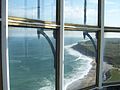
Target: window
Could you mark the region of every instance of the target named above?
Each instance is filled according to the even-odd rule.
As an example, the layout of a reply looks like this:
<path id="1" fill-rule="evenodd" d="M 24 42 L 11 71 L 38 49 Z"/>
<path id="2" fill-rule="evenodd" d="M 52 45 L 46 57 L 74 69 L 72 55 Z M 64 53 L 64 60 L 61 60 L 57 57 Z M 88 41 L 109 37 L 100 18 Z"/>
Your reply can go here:
<path id="1" fill-rule="evenodd" d="M 86 0 L 74 0 L 76 1 L 72 0 L 65 0 L 65 12 L 64 10 L 65 14 L 65 23 L 80 24 L 84 24 L 84 1 Z M 86 16 L 87 22 L 86 20 L 87 25 L 97 25 L 97 21 L 98 15 L 97 17 L 98 13 L 97 15 L 98 11 L 98 1 L 96 0 L 87 0 L 86 12 L 87 18 Z"/>
<path id="2" fill-rule="evenodd" d="M 90 25 L 97 25 L 98 19 L 98 0 L 87 0 L 87 13 L 86 11 L 87 15 L 87 24 Z"/>
<path id="3" fill-rule="evenodd" d="M 56 0 L 49 0 L 51 1 L 47 0 L 19 0 L 21 1 L 13 0 L 7 0 L 10 2 L 8 3 L 9 9 L 8 7 L 9 16 L 21 17 L 25 18 L 36 19 L 47 21 L 54 21 L 55 23 L 56 17 Z"/>
<path id="4" fill-rule="evenodd" d="M 56 39 L 55 32 L 56 24 L 55 26 L 56 16 L 56 0 L 19 0 L 21 1 L 13 0 L 9 0 L 8 4 L 9 20 L 9 28 L 8 37 L 9 35 L 8 42 L 9 57 L 10 83 L 10 89 L 13 90 L 13 89 L 18 90 L 39 90 L 37 89 L 44 90 L 55 90 L 55 84 L 56 78 L 55 74 L 56 62 Z M 53 26 L 49 24 L 54 24 Z"/>
<path id="5" fill-rule="evenodd" d="M 65 31 L 64 35 L 65 37 L 64 36 L 65 42 L 64 40 L 65 46 L 65 53 L 64 58 L 65 56 L 65 62 L 64 60 L 65 66 L 63 67 L 65 67 L 64 71 L 65 75 L 64 78 L 65 78 L 64 82 L 65 80 L 65 90 L 76 90 L 81 89 L 87 87 L 96 85 L 96 61 L 97 49 L 96 51 L 97 43 L 96 34 L 95 32 L 89 33 L 90 37 L 93 39 L 93 43 L 87 35 L 86 33 L 86 37 L 84 40 L 83 31 Z"/>
<path id="6" fill-rule="evenodd" d="M 114 27 L 120 27 L 120 22 L 119 24 L 120 18 L 119 19 L 120 12 L 119 7 L 120 9 L 119 0 L 105 0 L 105 26 Z"/>
<path id="7" fill-rule="evenodd" d="M 60 64 L 58 60 L 55 60 L 59 53 L 57 53 L 58 51 L 60 38 L 59 37 L 60 33 L 55 34 L 55 30 L 58 31 L 59 26 L 54 23 L 56 21 L 60 22 L 60 13 L 58 9 L 60 3 L 59 2 L 56 6 L 56 1 L 54 0 L 50 1 L 46 0 L 35 0 L 37 1 L 29 0 L 31 1 L 23 0 L 19 1 L 13 0 L 9 0 L 9 37 L 8 41 L 9 47 L 9 53 L 10 75 L 10 88 L 19 90 L 24 89 L 29 90 L 34 88 L 35 89 L 47 89 L 51 90 L 55 89 L 56 85 L 55 80 L 57 83 L 59 76 L 60 73 L 55 71 L 56 70 L 55 66 L 57 65 L 58 69 L 60 69 L 58 64 Z M 80 1 L 78 0 L 79 4 L 74 1 L 70 0 L 71 1 L 67 0 L 65 2 L 65 20 L 66 26 L 69 28 L 65 28 L 65 38 L 64 36 L 65 42 L 64 40 L 65 46 L 65 68 L 64 72 L 65 76 L 64 82 L 65 80 L 65 87 L 63 88 L 69 89 L 71 84 L 72 83 L 76 83 L 79 78 L 81 82 L 81 83 L 77 83 L 79 84 L 74 87 L 80 89 L 96 85 L 96 73 L 97 65 L 96 61 L 97 55 L 97 46 L 96 31 L 97 31 L 95 27 L 97 27 L 97 17 L 98 10 L 97 6 L 98 2 L 97 1 L 93 2 L 89 0 L 87 1 L 86 12 L 86 16 L 85 18 L 84 5 L 84 0 Z M 52 44 L 55 49 L 55 51 L 57 55 L 53 56 L 53 51 L 49 44 L 43 36 L 43 31 L 47 36 L 48 34 L 49 38 L 52 42 Z M 81 84 L 82 82 L 83 84 L 85 79 L 89 79 L 89 82 L 85 85 L 80 88 L 79 87 L 79 85 L 83 85 Z M 84 24 L 88 25 L 88 27 L 94 30 L 90 30 L 84 29 Z M 73 52 L 77 52 L 77 56 L 73 55 L 70 50 L 71 50 L 72 47 Z M 75 43 L 76 44 L 68 48 L 67 45 L 69 45 L 74 44 Z M 76 12 L 76 11 L 79 11 L 78 16 Z M 75 28 L 71 28 L 71 26 L 76 27 L 76 30 Z M 89 66 L 84 68 L 85 64 L 87 66 Z M 83 21 L 86 19 L 86 22 Z M 94 25 L 95 26 L 90 26 L 90 25 Z M 72 31 L 67 31 L 67 30 L 71 30 Z M 93 12 L 92 14 L 89 12 Z M 33 3 L 31 4 L 32 1 Z M 50 22 L 45 22 L 48 21 Z M 58 39 L 53 39 L 56 38 Z M 78 76 L 81 75 L 80 77 Z M 57 76 L 58 78 L 55 77 Z M 91 82 L 92 79 L 92 84 Z"/>
<path id="8" fill-rule="evenodd" d="M 118 0 L 113 1 L 111 0 L 105 0 L 105 9 L 104 6 L 104 0 L 60 0 L 19 0 L 21 1 L 13 0 L 8 0 L 9 7 L 8 10 L 9 18 L 8 16 L 9 21 L 8 22 L 9 28 L 8 32 L 9 36 L 6 40 L 6 42 L 8 38 L 9 61 L 10 79 L 10 89 L 21 90 L 54 90 L 64 89 L 67 90 L 76 90 L 81 89 L 87 90 L 95 88 L 99 89 L 113 85 L 119 84 L 120 80 L 119 75 L 120 77 L 119 66 L 119 33 L 120 29 L 119 28 L 119 9 Z M 103 25 L 105 21 L 105 26 Z M 105 42 L 105 47 L 103 46 Z"/>
<path id="9" fill-rule="evenodd" d="M 105 35 L 105 47 L 104 51 L 105 49 L 104 58 L 103 72 L 104 76 L 103 74 L 103 79 L 104 83 L 112 83 L 119 82 L 120 80 L 120 76 L 119 78 L 120 74 L 120 59 L 119 61 L 120 53 L 120 45 L 119 47 L 120 43 L 120 33 L 118 32 L 106 32 Z"/>
<path id="10" fill-rule="evenodd" d="M 9 52 L 10 76 L 10 86 L 11 90 L 34 90 L 47 90 L 45 89 L 51 90 L 55 90 L 55 67 L 54 63 L 55 58 L 54 53 L 55 55 L 55 51 L 51 52 L 53 51 L 50 49 L 55 49 L 55 40 L 53 36 L 53 32 L 52 28 L 51 30 L 44 29 L 44 35 L 40 34 L 40 37 L 37 36 L 37 29 L 35 28 L 25 28 L 9 27 L 9 33 L 8 44 Z M 51 46 L 49 42 L 51 42 L 53 46 L 53 48 L 51 48 Z M 49 40 L 45 38 L 49 38 L 51 40 Z"/>

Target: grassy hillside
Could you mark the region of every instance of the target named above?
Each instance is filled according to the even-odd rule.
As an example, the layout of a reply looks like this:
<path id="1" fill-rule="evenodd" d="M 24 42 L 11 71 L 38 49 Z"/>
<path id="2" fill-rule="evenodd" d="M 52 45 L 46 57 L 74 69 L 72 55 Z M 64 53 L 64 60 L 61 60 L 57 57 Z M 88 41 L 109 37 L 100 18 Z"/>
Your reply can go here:
<path id="1" fill-rule="evenodd" d="M 111 39 L 105 39 L 105 43 L 104 56 L 104 61 L 116 67 L 120 67 L 120 39 L 112 38 L 113 39 L 109 38 Z M 92 57 L 95 57 L 96 53 L 95 54 L 95 50 L 91 42 L 92 41 L 88 41 L 86 42 L 78 43 L 78 44 L 72 47 L 74 49 L 80 52 L 85 55 Z"/>
<path id="2" fill-rule="evenodd" d="M 116 81 L 120 81 L 120 73 L 119 69 L 116 69 L 114 68 L 109 71 L 110 75 L 110 79 L 109 77 L 105 82 L 109 83 L 108 82 Z"/>
<path id="3" fill-rule="evenodd" d="M 116 81 L 120 81 L 120 39 L 114 38 L 108 38 L 106 39 L 105 40 L 104 56 L 104 61 L 113 66 L 114 68 L 110 70 L 107 72 L 106 73 L 107 77 L 108 77 L 106 81 L 107 82 Z M 92 41 L 88 41 L 86 42 L 78 43 L 78 44 L 72 47 L 74 49 L 78 51 L 87 56 L 94 57 L 96 56 L 95 50 L 91 42 Z"/>
<path id="4" fill-rule="evenodd" d="M 120 39 L 105 39 L 106 44 L 105 42 L 105 48 L 104 61 L 108 62 L 110 64 L 114 65 L 116 67 L 120 67 Z"/>

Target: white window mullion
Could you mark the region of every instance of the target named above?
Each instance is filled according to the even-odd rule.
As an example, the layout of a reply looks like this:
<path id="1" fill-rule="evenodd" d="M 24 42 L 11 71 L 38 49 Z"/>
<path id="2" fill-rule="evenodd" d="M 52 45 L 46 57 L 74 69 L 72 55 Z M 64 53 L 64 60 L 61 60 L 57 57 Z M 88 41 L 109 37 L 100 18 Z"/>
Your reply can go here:
<path id="1" fill-rule="evenodd" d="M 64 90 L 64 0 L 60 0 L 60 6 L 61 4 L 60 8 L 61 6 L 60 13 L 60 78 L 59 76 L 60 80 L 60 89 L 58 90 Z"/>
<path id="2" fill-rule="evenodd" d="M 99 69 L 100 67 L 99 72 L 99 89 L 102 89 L 102 85 L 103 77 L 102 78 L 103 74 L 102 71 L 103 73 L 103 66 L 104 52 L 104 0 L 101 0 L 101 16 L 100 14 L 101 18 L 101 34 L 100 38 L 101 36 L 100 45 L 100 63 L 99 67 L 100 65 Z"/>
<path id="3" fill-rule="evenodd" d="M 2 0 L 2 11 L 1 9 L 2 13 L 2 19 L 1 17 L 2 24 L 1 22 L 2 26 L 1 32 L 2 34 L 2 70 L 3 84 L 3 90 L 10 90 L 9 79 L 9 68 L 8 53 L 8 0 Z"/>

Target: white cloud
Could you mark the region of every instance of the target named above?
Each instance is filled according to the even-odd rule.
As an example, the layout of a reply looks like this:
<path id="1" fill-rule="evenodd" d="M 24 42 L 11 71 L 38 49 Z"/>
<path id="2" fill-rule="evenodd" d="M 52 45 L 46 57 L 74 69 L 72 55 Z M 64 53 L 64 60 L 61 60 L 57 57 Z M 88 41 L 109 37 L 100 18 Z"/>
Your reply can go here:
<path id="1" fill-rule="evenodd" d="M 65 9 L 65 14 L 66 20 L 68 18 L 72 18 L 76 19 L 83 18 L 84 13 L 82 8 L 78 7 L 79 6 L 75 7 L 66 6 Z"/>
<path id="2" fill-rule="evenodd" d="M 98 14 L 97 10 L 93 9 L 88 9 L 87 12 L 87 16 L 92 17 L 97 17 L 97 12 Z"/>
<path id="3" fill-rule="evenodd" d="M 105 2 L 105 4 L 112 5 L 114 5 L 116 3 L 115 0 L 104 0 Z M 98 4 L 98 0 L 89 0 L 87 1 L 93 4 Z"/>
<path id="4" fill-rule="evenodd" d="M 117 0 L 115 0 L 117 1 L 112 3 L 112 2 L 107 3 L 105 9 L 105 26 L 119 27 L 120 25 L 120 21 L 119 14 L 120 16 L 119 4 Z M 107 5 L 109 4 L 115 4 L 113 5 Z"/>
<path id="5" fill-rule="evenodd" d="M 34 9 L 30 10 L 32 9 L 25 11 L 25 9 L 15 8 L 10 8 L 9 12 L 9 16 L 12 16 L 23 17 L 36 18 L 36 13 L 37 13 L 36 9 Z"/>
<path id="6" fill-rule="evenodd" d="M 94 4 L 98 4 L 98 0 L 89 0 L 89 2 Z"/>
<path id="7" fill-rule="evenodd" d="M 64 10 L 65 14 L 65 20 L 71 23 L 83 23 L 84 17 L 84 10 L 83 5 L 81 6 L 80 4 L 80 7 L 77 3 L 76 7 L 74 4 L 74 6 L 70 6 L 69 2 L 66 1 L 65 4 L 65 12 Z M 34 18 L 37 19 L 37 9 L 33 8 L 35 9 L 27 9 L 27 12 L 23 9 L 17 8 L 10 8 L 9 11 L 9 15 L 11 16 L 15 15 L 14 16 L 22 17 L 26 17 L 25 16 L 30 18 Z M 51 7 L 48 11 L 48 9 L 46 9 L 42 12 L 44 12 L 44 14 L 42 14 L 42 18 L 47 18 L 45 19 L 50 20 L 54 17 L 55 19 L 55 8 L 54 6 L 52 11 Z M 87 19 L 92 20 L 93 18 L 93 23 L 95 20 L 96 17 L 97 19 L 97 9 L 93 8 L 87 8 Z M 95 0 L 89 0 L 92 1 L 96 2 L 95 1 L 97 0 L 93 1 Z M 26 12 L 27 14 L 25 15 Z M 52 14 L 54 15 L 49 15 Z M 89 19 L 90 17 L 91 19 Z"/>
<path id="8" fill-rule="evenodd" d="M 114 14 L 116 13 L 119 14 L 120 10 L 118 9 L 109 9 L 107 11 L 106 9 L 106 13 L 109 15 Z"/>
<path id="9" fill-rule="evenodd" d="M 77 6 L 72 7 L 72 6 L 67 6 L 65 7 L 65 19 L 67 21 L 69 20 L 70 21 L 70 23 L 76 22 L 77 23 L 81 21 L 81 23 L 83 22 L 84 19 L 84 8 Z M 95 21 L 95 19 L 97 19 L 97 10 L 96 9 L 92 9 L 92 8 L 87 8 L 87 19 L 88 19 L 90 20 L 89 18 L 93 18 L 91 20 L 93 19 L 93 22 Z M 74 20 L 72 21 L 72 20 Z M 91 22 L 91 21 L 90 21 Z"/>
<path id="10" fill-rule="evenodd" d="M 105 34 L 105 38 L 120 38 L 120 33 L 108 32 L 106 33 Z"/>
<path id="11" fill-rule="evenodd" d="M 105 0 L 105 6 L 106 4 L 109 5 L 114 5 L 116 3 L 115 0 Z"/>
<path id="12" fill-rule="evenodd" d="M 37 6 L 36 8 L 34 7 L 29 8 L 29 7 L 26 9 L 23 8 L 25 7 L 19 7 L 21 8 L 17 7 L 18 8 L 11 7 L 13 8 L 9 8 L 8 12 L 9 10 L 9 16 L 25 17 L 27 18 L 36 19 L 37 19 Z M 56 10 L 55 6 L 53 6 L 49 7 L 51 6 L 45 7 L 44 6 L 40 8 L 42 9 L 39 11 L 41 11 L 40 14 L 40 19 L 47 21 L 47 20 L 50 21 L 55 21 L 56 17 L 55 19 L 56 14 Z"/>

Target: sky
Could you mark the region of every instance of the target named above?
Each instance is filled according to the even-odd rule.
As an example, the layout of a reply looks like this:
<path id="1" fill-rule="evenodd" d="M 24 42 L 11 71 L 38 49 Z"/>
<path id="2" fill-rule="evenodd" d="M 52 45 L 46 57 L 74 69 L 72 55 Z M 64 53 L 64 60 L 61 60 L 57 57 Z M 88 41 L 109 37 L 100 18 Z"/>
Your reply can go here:
<path id="1" fill-rule="evenodd" d="M 9 7 L 8 12 L 9 10 L 9 16 L 13 16 L 24 17 L 30 18 L 37 19 L 37 0 L 7 0 L 9 1 L 8 3 Z M 65 7 L 64 11 L 65 15 L 65 22 L 68 23 L 83 24 L 84 18 L 84 0 L 65 0 Z M 120 5 L 120 0 L 105 0 L 105 22 L 105 26 L 112 26 L 119 27 L 120 25 L 120 9 L 119 11 Z M 40 19 L 43 20 L 51 21 L 55 21 L 56 14 L 56 10 L 55 3 L 56 5 L 56 0 L 40 0 L 40 11 L 41 11 L 40 15 Z M 97 25 L 97 16 L 98 8 L 97 4 L 98 4 L 97 0 L 87 0 L 87 24 L 92 25 Z"/>
<path id="2" fill-rule="evenodd" d="M 37 19 L 37 0 L 14 0 L 9 0 L 9 15 L 12 16 L 24 17 L 33 18 Z M 83 24 L 84 18 L 84 0 L 65 0 L 65 10 L 64 8 L 65 16 L 65 22 L 70 23 L 76 23 Z M 51 21 L 55 21 L 56 11 L 56 0 L 39 0 L 41 1 L 40 4 L 41 11 L 40 16 L 41 14 L 41 19 Z M 87 18 L 88 20 L 87 19 L 87 24 L 90 24 L 97 25 L 97 0 L 91 2 L 91 0 L 88 0 Z M 28 3 L 26 5 L 25 1 Z"/>

